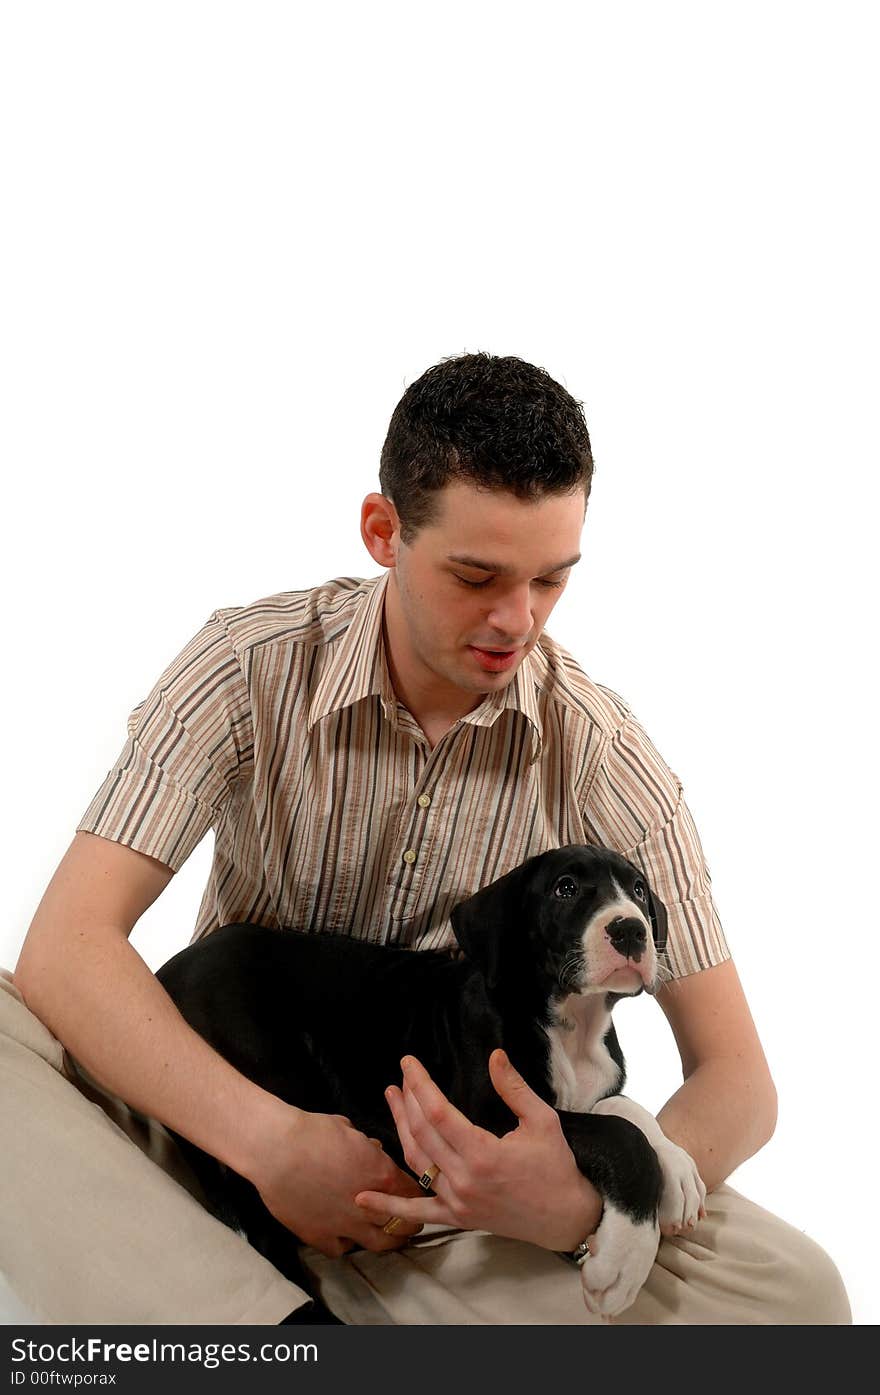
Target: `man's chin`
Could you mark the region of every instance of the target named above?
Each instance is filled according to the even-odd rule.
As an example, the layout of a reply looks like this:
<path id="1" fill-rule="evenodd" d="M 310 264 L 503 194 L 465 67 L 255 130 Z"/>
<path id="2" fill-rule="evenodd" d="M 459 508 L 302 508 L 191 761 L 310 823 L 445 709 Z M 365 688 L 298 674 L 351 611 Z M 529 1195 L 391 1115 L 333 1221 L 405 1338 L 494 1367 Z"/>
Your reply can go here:
<path id="1" fill-rule="evenodd" d="M 484 697 L 500 691 L 513 681 L 527 652 L 523 650 L 523 656 L 508 669 L 493 673 L 482 668 L 477 662 L 467 646 L 464 659 L 447 668 L 442 669 L 432 664 L 433 672 L 462 691 L 472 694 L 476 697 Z"/>
<path id="2" fill-rule="evenodd" d="M 482 673 L 475 677 L 471 676 L 469 681 L 462 681 L 461 685 L 469 691 L 486 696 L 500 691 L 512 682 L 518 670 L 519 664 L 509 670 L 494 674 L 490 673 Z"/>

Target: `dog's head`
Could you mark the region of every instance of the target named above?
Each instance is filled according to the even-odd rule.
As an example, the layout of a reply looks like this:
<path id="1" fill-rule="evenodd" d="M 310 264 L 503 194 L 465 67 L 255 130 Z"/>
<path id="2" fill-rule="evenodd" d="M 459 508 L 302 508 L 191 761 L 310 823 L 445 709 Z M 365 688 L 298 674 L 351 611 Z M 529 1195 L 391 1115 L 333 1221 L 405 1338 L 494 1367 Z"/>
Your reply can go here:
<path id="1" fill-rule="evenodd" d="M 528 975 L 537 978 L 550 999 L 611 992 L 628 995 L 656 989 L 658 958 L 666 946 L 667 918 L 665 907 L 639 870 L 616 853 L 603 848 L 571 844 L 533 857 L 455 907 L 450 920 L 459 945 L 480 969 L 490 990 Z"/>

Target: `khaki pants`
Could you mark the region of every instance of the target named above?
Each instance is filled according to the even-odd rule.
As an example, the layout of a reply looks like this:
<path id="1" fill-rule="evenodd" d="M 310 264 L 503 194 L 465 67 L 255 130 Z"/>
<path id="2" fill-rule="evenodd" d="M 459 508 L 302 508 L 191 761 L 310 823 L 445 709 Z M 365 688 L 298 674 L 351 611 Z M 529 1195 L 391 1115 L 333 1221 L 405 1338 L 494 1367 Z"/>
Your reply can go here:
<path id="1" fill-rule="evenodd" d="M 306 1299 L 304 1293 L 199 1204 L 197 1186 L 163 1127 L 136 1115 L 85 1077 L 47 1028 L 25 1006 L 6 971 L 0 969 L 0 1117 L 4 1123 L 0 1172 L 0 1272 L 21 1304 L 41 1323 L 276 1324 Z M 598 1324 L 582 1303 L 579 1272 L 571 1263 L 546 1250 L 488 1234 L 427 1227 L 407 1248 L 381 1255 L 359 1250 L 334 1261 L 307 1247 L 301 1253 L 324 1302 L 348 1324 Z M 708 1215 L 690 1237 L 661 1241 L 656 1262 L 635 1304 L 614 1321 L 629 1324 L 846 1324 L 852 1320 L 841 1277 L 824 1251 L 803 1234 L 723 1185 L 707 1198 Z"/>

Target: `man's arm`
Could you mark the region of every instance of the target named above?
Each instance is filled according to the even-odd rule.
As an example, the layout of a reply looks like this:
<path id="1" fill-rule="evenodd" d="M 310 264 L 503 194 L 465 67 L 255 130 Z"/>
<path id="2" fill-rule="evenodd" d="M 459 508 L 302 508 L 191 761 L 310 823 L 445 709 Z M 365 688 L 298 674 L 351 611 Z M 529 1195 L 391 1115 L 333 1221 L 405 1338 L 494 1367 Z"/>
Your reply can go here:
<path id="1" fill-rule="evenodd" d="M 172 870 L 151 857 L 89 833 L 78 832 L 56 871 L 33 919 L 15 971 L 14 981 L 29 1007 L 99 1083 L 142 1112 L 163 1122 L 254 1182 L 272 1212 L 299 1235 L 328 1254 L 342 1254 L 354 1241 L 374 1250 L 393 1248 L 407 1240 L 404 1232 L 386 1237 L 380 1227 L 367 1226 L 352 1197 L 357 1186 L 376 1185 L 379 1176 L 416 1194 L 418 1186 L 364 1136 L 339 1117 L 311 1114 L 295 1109 L 247 1079 L 209 1046 L 185 1021 L 167 993 L 128 941 L 133 926 L 171 880 Z"/>
<path id="2" fill-rule="evenodd" d="M 166 993 L 127 939 L 136 922 L 172 879 L 172 870 L 155 859 L 95 835 L 79 832 L 59 865 L 37 909 L 16 966 L 14 981 L 29 1007 L 102 1085 L 145 1114 L 152 1114 L 241 1172 L 251 1164 L 250 1149 L 273 1099 L 246 1081 L 187 1026 Z M 253 1130 L 241 1125 L 246 1119 L 254 1119 Z"/>
<path id="3" fill-rule="evenodd" d="M 656 997 L 671 1026 L 681 1058 L 684 1083 L 656 1116 L 663 1133 L 690 1153 L 709 1192 L 719 1185 L 744 1161 L 756 1153 L 771 1137 L 776 1123 L 777 1098 L 774 1083 L 732 959 L 666 984 Z"/>

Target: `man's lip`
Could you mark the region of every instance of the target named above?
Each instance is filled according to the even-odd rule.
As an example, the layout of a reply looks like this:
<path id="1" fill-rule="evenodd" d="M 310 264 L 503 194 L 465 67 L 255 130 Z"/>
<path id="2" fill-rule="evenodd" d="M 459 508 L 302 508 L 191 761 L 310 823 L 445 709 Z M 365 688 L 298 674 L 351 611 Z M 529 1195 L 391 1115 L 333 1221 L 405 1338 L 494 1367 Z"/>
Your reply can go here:
<path id="1" fill-rule="evenodd" d="M 516 652 L 516 648 L 500 649 L 490 648 L 490 647 L 479 645 L 471 645 L 471 647 L 479 649 L 483 652 L 504 655 Z"/>
<path id="2" fill-rule="evenodd" d="M 475 660 L 482 668 L 484 672 L 495 674 L 511 671 L 515 666 L 519 655 L 525 651 L 521 648 L 503 650 L 493 649 L 485 649 L 480 646 L 471 645 L 470 648 Z"/>

